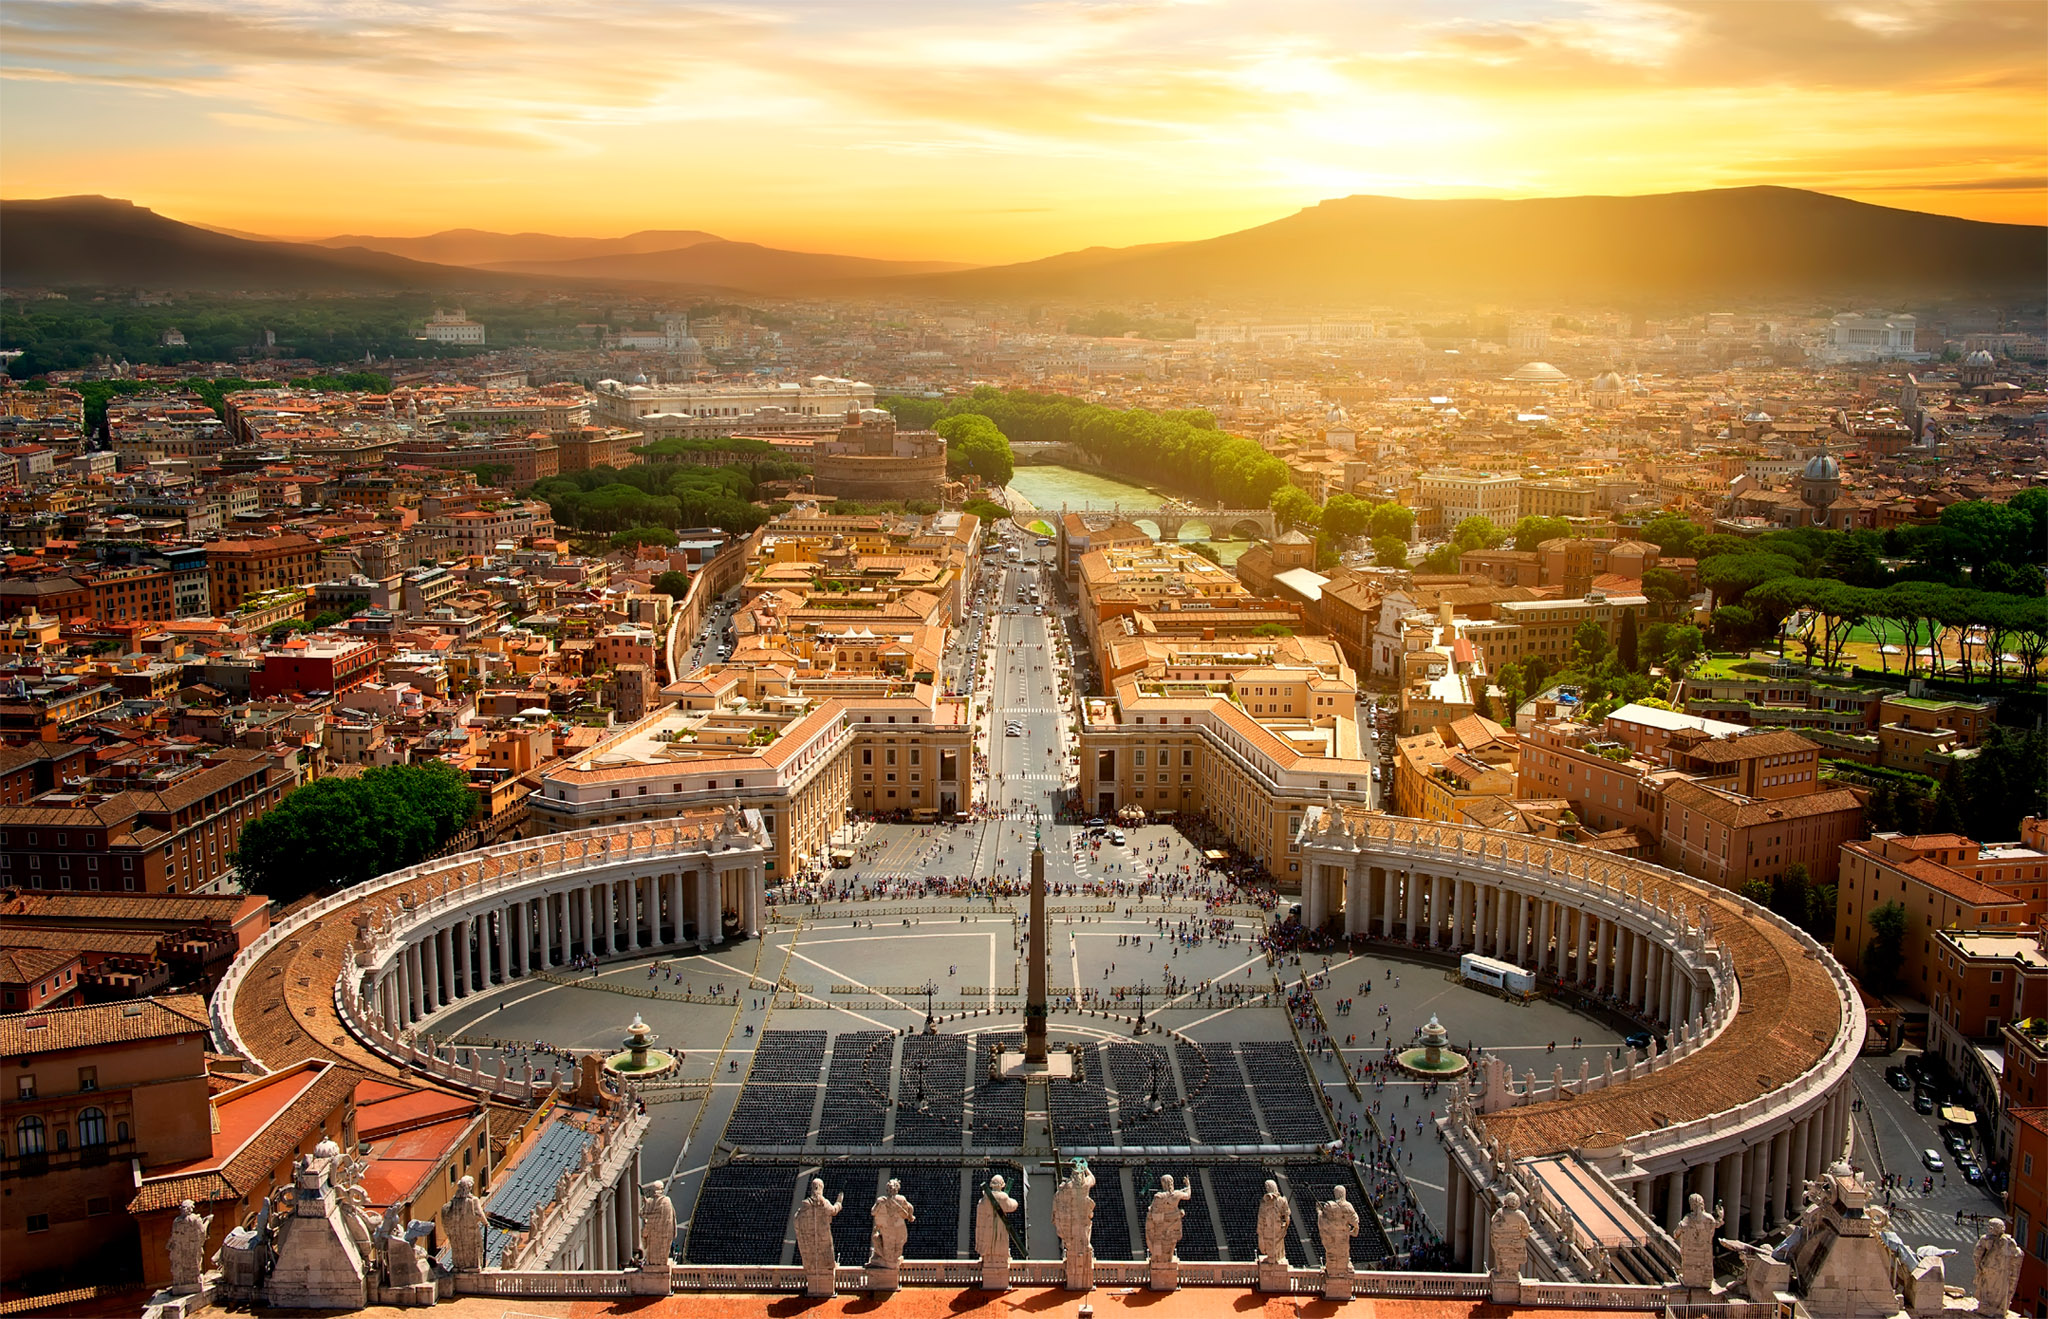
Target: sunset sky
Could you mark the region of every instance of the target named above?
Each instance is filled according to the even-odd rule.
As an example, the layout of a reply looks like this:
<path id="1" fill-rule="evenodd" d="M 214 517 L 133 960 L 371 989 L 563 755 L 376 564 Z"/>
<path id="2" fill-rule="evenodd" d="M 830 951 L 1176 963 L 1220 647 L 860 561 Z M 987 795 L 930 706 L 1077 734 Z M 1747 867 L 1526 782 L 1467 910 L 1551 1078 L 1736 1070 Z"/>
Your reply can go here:
<path id="1" fill-rule="evenodd" d="M 2048 191 L 2048 7 L 2037 0 L 1576 0 L 1419 3 L 1375 0 L 1106 0 L 677 4 L 648 0 L 163 0 L 9 0 L 0 10 L 0 192 L 14 198 L 102 192 L 187 220 L 276 235 L 413 234 L 457 226 L 597 235 L 680 227 L 803 250 L 985 262 L 1024 259 L 1082 246 L 1196 238 L 1260 223 L 1340 195 L 1503 196 L 1651 192 L 1764 182 L 1815 188 L 1874 202 L 1980 218 L 2043 223 Z"/>

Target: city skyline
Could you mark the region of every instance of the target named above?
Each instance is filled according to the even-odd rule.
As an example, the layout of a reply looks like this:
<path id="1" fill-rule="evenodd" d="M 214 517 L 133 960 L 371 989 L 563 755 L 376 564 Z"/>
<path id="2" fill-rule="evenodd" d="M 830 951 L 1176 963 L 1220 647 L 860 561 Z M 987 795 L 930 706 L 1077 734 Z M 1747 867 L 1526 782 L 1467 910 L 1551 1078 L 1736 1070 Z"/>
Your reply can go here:
<path id="1" fill-rule="evenodd" d="M 2039 224 L 2048 195 L 2038 107 L 2048 72 L 2048 12 L 2033 4 L 1485 3 L 1422 19 L 1388 4 L 1269 14 L 1238 2 L 1098 5 L 641 7 L 506 14 L 443 4 L 335 7 L 27 3 L 1 16 L 0 104 L 14 128 L 4 189 L 11 198 L 103 192 L 197 222 L 271 236 L 411 235 L 458 227 L 608 236 L 645 228 L 694 228 L 783 248 L 993 264 L 1083 247 L 1203 238 L 1276 219 L 1327 198 L 1362 193 L 1439 197 L 1629 194 L 1772 183 L 1975 219 Z M 280 187 L 255 165 L 281 155 L 318 175 L 311 186 Z"/>

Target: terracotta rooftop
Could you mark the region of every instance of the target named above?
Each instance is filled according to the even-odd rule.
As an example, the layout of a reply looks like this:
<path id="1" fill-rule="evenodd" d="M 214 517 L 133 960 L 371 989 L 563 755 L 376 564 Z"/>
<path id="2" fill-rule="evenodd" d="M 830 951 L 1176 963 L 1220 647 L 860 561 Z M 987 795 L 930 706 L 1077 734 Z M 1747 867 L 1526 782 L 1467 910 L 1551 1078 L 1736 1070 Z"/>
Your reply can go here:
<path id="1" fill-rule="evenodd" d="M 0 1016 L 0 1054 L 19 1056 L 192 1034 L 205 1035 L 210 1029 L 205 998 L 194 993 Z"/>
<path id="2" fill-rule="evenodd" d="M 1580 1096 L 1494 1112 L 1481 1119 L 1488 1135 L 1498 1135 L 1515 1156 L 1558 1153 L 1584 1144 L 1598 1132 L 1647 1132 L 1705 1117 L 1739 1105 L 1795 1079 L 1819 1062 L 1842 1025 L 1838 988 L 1819 959 L 1788 931 L 1750 916 L 1733 895 L 1709 883 L 1690 880 L 1662 868 L 1619 861 L 1631 878 L 1642 877 L 1646 902 L 1664 908 L 1674 901 L 1710 907 L 1712 936 L 1729 957 L 1740 987 L 1740 1009 L 1710 1046 L 1648 1076 Z M 1350 811 L 1351 827 L 1360 828 L 1375 817 Z"/>

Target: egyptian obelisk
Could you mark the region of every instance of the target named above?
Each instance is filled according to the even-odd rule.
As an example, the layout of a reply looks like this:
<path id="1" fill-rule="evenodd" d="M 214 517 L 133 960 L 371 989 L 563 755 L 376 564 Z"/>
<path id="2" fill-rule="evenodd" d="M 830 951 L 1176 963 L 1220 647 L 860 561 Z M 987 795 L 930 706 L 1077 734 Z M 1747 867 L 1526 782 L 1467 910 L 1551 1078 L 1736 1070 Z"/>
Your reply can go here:
<path id="1" fill-rule="evenodd" d="M 1035 839 L 1031 862 L 1028 926 L 1027 1000 L 1025 1010 L 1025 1065 L 1039 1068 L 1047 1062 L 1047 924 L 1045 858 L 1041 840 Z"/>

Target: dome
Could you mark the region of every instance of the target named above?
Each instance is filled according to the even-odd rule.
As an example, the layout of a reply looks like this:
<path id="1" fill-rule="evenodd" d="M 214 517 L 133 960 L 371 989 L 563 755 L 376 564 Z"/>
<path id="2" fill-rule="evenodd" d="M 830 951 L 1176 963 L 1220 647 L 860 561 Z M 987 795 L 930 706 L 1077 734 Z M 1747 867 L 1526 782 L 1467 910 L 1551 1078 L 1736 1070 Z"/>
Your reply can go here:
<path id="1" fill-rule="evenodd" d="M 1841 474 L 1840 464 L 1831 453 L 1824 451 L 1812 457 L 1803 471 L 1802 479 L 1809 481 L 1839 481 Z"/>
<path id="2" fill-rule="evenodd" d="M 1995 364 L 1993 356 L 1988 350 L 1978 349 L 1969 353 L 1965 359 L 1965 365 L 1990 367 Z"/>
<path id="3" fill-rule="evenodd" d="M 1547 362 L 1533 361 L 1524 364 L 1504 378 L 1509 381 L 1521 383 L 1558 384 L 1567 382 L 1569 378 L 1560 370 Z"/>
<path id="4" fill-rule="evenodd" d="M 1624 387 L 1621 377 L 1614 371 L 1610 370 L 1599 375 L 1592 382 L 1592 389 L 1597 392 L 1610 392 L 1617 393 L 1622 391 Z"/>

